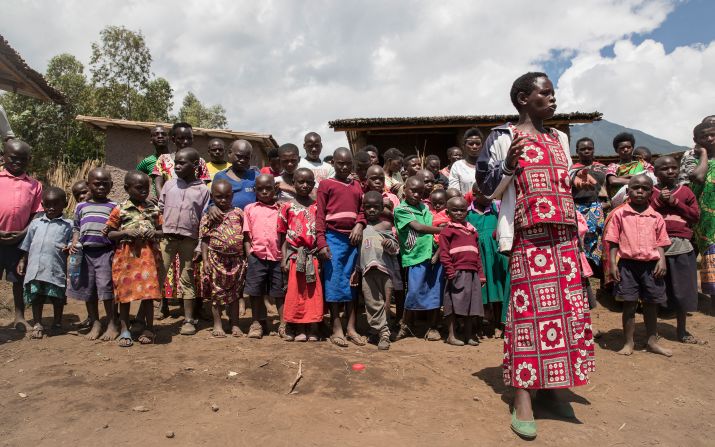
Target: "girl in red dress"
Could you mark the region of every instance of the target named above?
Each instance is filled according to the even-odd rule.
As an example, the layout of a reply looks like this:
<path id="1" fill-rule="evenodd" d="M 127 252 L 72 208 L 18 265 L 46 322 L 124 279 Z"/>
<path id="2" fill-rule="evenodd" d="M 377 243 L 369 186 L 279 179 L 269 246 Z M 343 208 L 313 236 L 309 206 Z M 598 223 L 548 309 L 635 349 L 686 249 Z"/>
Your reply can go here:
<path id="1" fill-rule="evenodd" d="M 569 170 L 571 163 L 568 140 L 564 133 L 544 126 L 544 120 L 551 118 L 556 110 L 554 86 L 544 73 L 526 73 L 513 82 L 510 97 L 519 114 L 519 121 L 515 124 L 508 123 L 492 130 L 478 159 L 476 177 L 480 189 L 485 195 L 502 200 L 497 232 L 500 252 L 510 253 L 511 291 L 504 336 L 504 378 L 507 385 L 515 388 L 511 428 L 520 436 L 530 439 L 536 437 L 536 424 L 533 419 L 531 390 L 537 390 L 538 403 L 562 417 L 575 418 L 570 404 L 559 400 L 552 390 L 587 384 L 589 374 L 594 368 L 592 332 L 587 300 L 583 292 L 579 262 L 576 212 L 571 192 Z"/>

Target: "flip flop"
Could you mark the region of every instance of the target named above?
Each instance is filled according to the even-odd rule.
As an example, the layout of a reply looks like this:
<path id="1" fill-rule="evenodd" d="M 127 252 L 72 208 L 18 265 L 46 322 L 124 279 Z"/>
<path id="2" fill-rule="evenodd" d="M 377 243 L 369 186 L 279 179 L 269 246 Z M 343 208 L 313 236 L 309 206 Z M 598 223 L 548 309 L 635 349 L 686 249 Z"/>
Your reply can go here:
<path id="1" fill-rule="evenodd" d="M 364 346 L 367 344 L 367 340 L 363 337 L 359 335 L 355 336 L 348 335 L 347 334 L 346 339 L 351 342 L 357 346 Z"/>
<path id="2" fill-rule="evenodd" d="M 335 336 L 331 336 L 329 339 L 333 344 L 339 347 L 344 348 L 348 347 L 348 344 L 344 338 Z"/>
<path id="3" fill-rule="evenodd" d="M 118 345 L 125 348 L 127 347 L 131 347 L 133 344 L 133 342 L 131 334 L 128 330 L 123 330 L 120 334 L 117 340 L 118 340 Z"/>
<path id="4" fill-rule="evenodd" d="M 153 344 L 155 340 L 155 334 L 152 332 L 148 330 L 144 330 L 138 339 L 139 343 L 143 345 L 148 344 Z M 144 340 L 149 340 L 147 341 Z"/>

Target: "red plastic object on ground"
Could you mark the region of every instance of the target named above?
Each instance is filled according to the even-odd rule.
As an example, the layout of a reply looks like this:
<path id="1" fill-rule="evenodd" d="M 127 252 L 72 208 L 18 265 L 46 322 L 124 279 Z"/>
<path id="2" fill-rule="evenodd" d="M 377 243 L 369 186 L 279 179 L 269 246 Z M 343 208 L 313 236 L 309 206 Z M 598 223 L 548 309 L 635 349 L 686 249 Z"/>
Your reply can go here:
<path id="1" fill-rule="evenodd" d="M 352 365 L 352 370 L 355 371 L 361 371 L 365 370 L 366 366 L 364 364 L 358 363 L 356 363 Z"/>

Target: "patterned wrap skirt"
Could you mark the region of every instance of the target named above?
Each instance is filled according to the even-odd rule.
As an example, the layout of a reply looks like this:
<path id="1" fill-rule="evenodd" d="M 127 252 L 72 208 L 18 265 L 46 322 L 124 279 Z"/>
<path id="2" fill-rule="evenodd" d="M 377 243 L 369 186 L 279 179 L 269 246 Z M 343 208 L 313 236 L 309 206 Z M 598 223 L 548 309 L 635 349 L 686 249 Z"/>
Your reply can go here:
<path id="1" fill-rule="evenodd" d="M 209 248 L 207 251 L 207 258 L 203 263 L 200 278 L 201 288 L 204 298 L 211 299 L 212 303 L 216 305 L 227 305 L 232 303 L 241 298 L 245 282 L 247 263 L 246 259 L 243 255 L 222 253 L 216 251 Z"/>
<path id="2" fill-rule="evenodd" d="M 540 224 L 526 229 L 516 230 L 510 266 L 511 276 L 511 293 L 505 327 L 503 372 L 506 385 L 524 389 L 542 389 L 565 388 L 587 384 L 590 371 L 594 371 L 594 346 L 588 301 L 581 283 L 577 233 L 576 226 Z"/>

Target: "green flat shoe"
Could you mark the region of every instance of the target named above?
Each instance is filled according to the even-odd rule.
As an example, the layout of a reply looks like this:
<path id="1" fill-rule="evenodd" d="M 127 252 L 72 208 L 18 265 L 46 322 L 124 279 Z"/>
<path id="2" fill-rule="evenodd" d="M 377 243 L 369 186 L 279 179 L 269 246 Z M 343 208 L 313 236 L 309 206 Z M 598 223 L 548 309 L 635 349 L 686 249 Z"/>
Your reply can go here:
<path id="1" fill-rule="evenodd" d="M 537 426 L 535 420 L 526 421 L 522 421 L 517 419 L 516 412 L 516 408 L 512 412 L 511 424 L 511 428 L 517 435 L 526 440 L 532 440 L 536 438 L 537 432 Z"/>

